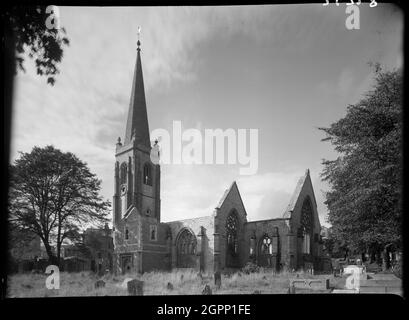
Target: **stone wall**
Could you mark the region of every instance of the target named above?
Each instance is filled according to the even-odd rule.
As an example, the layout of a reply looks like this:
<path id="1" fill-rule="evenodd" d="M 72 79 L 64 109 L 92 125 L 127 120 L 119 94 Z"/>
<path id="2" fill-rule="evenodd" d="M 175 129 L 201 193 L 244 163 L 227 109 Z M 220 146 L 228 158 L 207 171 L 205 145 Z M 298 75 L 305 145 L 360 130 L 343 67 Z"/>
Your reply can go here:
<path id="1" fill-rule="evenodd" d="M 195 265 L 191 267 L 198 271 L 213 272 L 214 266 L 214 216 L 210 214 L 209 216 L 176 221 L 165 223 L 169 226 L 171 235 L 171 263 L 172 269 L 177 267 L 177 242 L 178 236 L 185 228 L 191 232 L 196 236 L 197 244 L 196 254 L 195 261 L 196 259 Z"/>
<path id="2" fill-rule="evenodd" d="M 288 239 L 289 228 L 288 219 L 278 218 L 279 219 L 274 219 L 255 221 L 248 222 L 245 226 L 245 235 L 244 250 L 246 257 L 246 261 L 252 261 L 252 262 L 260 265 L 260 250 L 261 242 L 264 238 L 266 234 L 270 239 L 274 239 L 273 244 L 276 241 L 278 249 L 273 258 L 273 266 L 276 265 L 281 268 L 286 268 L 289 264 L 290 257 L 289 256 L 289 237 Z M 255 238 L 254 254 L 250 257 L 250 246 L 251 238 Z"/>
<path id="3" fill-rule="evenodd" d="M 293 235 L 290 245 L 290 251 L 296 253 L 294 256 L 294 268 L 298 269 L 300 268 L 304 268 L 306 263 L 309 264 L 311 263 L 317 266 L 317 261 L 320 255 L 320 247 L 321 245 L 319 241 L 320 237 L 321 227 L 317 210 L 317 206 L 310 178 L 309 177 L 309 172 L 305 180 L 305 181 L 299 191 L 297 199 L 293 205 L 291 215 L 291 231 Z M 302 243 L 303 239 L 297 235 L 297 231 L 301 226 L 302 207 L 304 202 L 308 198 L 311 204 L 313 215 L 313 223 L 310 255 L 303 254 L 302 247 Z"/>
<path id="4" fill-rule="evenodd" d="M 245 265 L 247 257 L 244 249 L 246 240 L 244 227 L 247 221 L 247 214 L 245 209 L 239 192 L 236 183 L 233 183 L 229 190 L 227 190 L 224 196 L 216 209 L 214 242 L 215 264 L 215 270 L 222 270 L 226 268 L 240 268 Z M 226 226 L 227 218 L 232 212 L 236 212 L 238 220 L 237 240 L 238 242 L 238 256 L 230 260 L 231 266 L 226 266 L 227 258 L 227 247 Z"/>

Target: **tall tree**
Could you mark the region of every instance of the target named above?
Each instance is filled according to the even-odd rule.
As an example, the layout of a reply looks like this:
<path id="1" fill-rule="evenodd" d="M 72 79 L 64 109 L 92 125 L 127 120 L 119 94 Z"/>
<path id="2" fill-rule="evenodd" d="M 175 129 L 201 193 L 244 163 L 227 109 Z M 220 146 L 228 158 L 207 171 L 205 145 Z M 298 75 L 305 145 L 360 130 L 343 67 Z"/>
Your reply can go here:
<path id="1" fill-rule="evenodd" d="M 19 70 L 25 71 L 24 62 L 26 55 L 35 61 L 37 74 L 46 76 L 49 84 L 54 85 L 55 81 L 55 77 L 59 72 L 58 65 L 61 61 L 63 56 L 63 47 L 69 45 L 69 40 L 65 35 L 67 31 L 59 26 L 59 20 L 58 9 L 54 6 L 32 6 L 12 6 L 5 9 L 2 13 L 2 17 L 4 30 L 3 39 L 3 46 L 10 47 L 9 49 L 15 53 L 15 73 Z"/>
<path id="2" fill-rule="evenodd" d="M 379 64 L 375 65 L 374 86 L 357 104 L 348 106 L 346 116 L 334 123 L 328 128 L 318 128 L 327 134 L 323 141 L 329 141 L 340 155 L 334 160 L 323 160 L 324 168 L 321 177 L 330 184 L 331 189 L 326 194 L 326 204 L 329 210 L 329 221 L 332 225 L 334 236 L 342 242 L 346 243 L 349 249 L 353 251 L 369 251 L 379 253 L 390 245 L 401 246 L 401 232 L 402 212 L 401 207 L 402 141 L 402 70 L 383 71 Z"/>
<path id="3" fill-rule="evenodd" d="M 79 232 L 81 228 L 88 224 L 100 227 L 108 221 L 107 216 L 110 203 L 103 200 L 99 193 L 101 186 L 101 182 L 89 169 L 87 165 L 70 152 L 64 153 L 52 146 L 48 146 L 44 148 L 34 147 L 30 153 L 24 153 L 10 166 L 9 213 L 10 222 L 13 226 L 25 231 L 29 231 L 39 236 L 43 242 L 51 263 L 59 265 L 61 248 L 62 243 L 66 240 L 78 241 L 80 236 Z M 55 244 L 56 250 L 51 249 Z"/>

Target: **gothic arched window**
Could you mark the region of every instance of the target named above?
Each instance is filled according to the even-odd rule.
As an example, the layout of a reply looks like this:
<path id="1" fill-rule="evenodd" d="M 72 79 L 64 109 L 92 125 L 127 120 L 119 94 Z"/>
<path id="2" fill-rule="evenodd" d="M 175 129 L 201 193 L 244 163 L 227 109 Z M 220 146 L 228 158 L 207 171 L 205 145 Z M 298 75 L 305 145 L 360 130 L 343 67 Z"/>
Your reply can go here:
<path id="1" fill-rule="evenodd" d="M 129 231 L 126 227 L 125 234 L 125 240 L 128 240 L 129 238 Z"/>
<path id="2" fill-rule="evenodd" d="M 261 254 L 272 254 L 272 242 L 271 238 L 266 235 L 265 235 L 261 243 Z"/>
<path id="3" fill-rule="evenodd" d="M 194 267 L 196 262 L 195 257 L 196 252 L 197 242 L 195 235 L 191 231 L 187 229 L 183 229 L 177 238 L 176 248 L 177 252 L 177 266 L 183 268 L 190 267 Z"/>
<path id="4" fill-rule="evenodd" d="M 253 235 L 250 239 L 250 256 L 251 256 L 255 255 L 256 245 L 256 237 L 254 236 Z"/>
<path id="5" fill-rule="evenodd" d="M 232 212 L 227 218 L 226 223 L 226 231 L 227 245 L 227 249 L 230 253 L 237 254 L 238 252 L 238 243 L 237 238 L 238 224 L 238 220 L 236 212 Z"/>
<path id="6" fill-rule="evenodd" d="M 303 241 L 303 253 L 308 254 L 310 254 L 311 248 L 311 243 L 313 228 L 313 211 L 310 198 L 308 196 L 304 201 L 301 210 L 301 226 Z"/>
<path id="7" fill-rule="evenodd" d="M 143 182 L 144 184 L 152 186 L 152 169 L 150 164 L 146 163 L 144 166 L 143 171 Z"/>
<path id="8" fill-rule="evenodd" d="M 125 184 L 127 180 L 127 165 L 125 162 L 121 164 L 120 171 L 120 184 Z"/>

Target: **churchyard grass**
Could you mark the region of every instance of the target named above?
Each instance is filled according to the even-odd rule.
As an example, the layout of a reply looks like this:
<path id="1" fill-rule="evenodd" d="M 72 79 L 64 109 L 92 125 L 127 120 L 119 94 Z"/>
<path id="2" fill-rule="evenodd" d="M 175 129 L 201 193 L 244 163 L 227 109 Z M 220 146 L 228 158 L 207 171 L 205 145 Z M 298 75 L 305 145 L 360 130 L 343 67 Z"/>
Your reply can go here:
<path id="1" fill-rule="evenodd" d="M 229 275 L 222 275 L 222 283 L 220 289 L 215 287 L 213 274 L 204 274 L 201 279 L 195 271 L 183 270 L 178 270 L 171 272 L 149 272 L 142 275 L 131 274 L 121 275 L 107 275 L 99 277 L 90 272 L 69 273 L 65 272 L 60 272 L 60 289 L 47 289 L 45 283 L 47 274 L 15 274 L 8 277 L 8 297 L 57 297 L 80 296 L 116 296 L 127 295 L 126 279 L 138 279 L 144 281 L 144 295 L 200 295 L 206 283 L 211 286 L 213 294 L 251 294 L 258 290 L 261 294 L 288 294 L 289 279 L 298 276 L 302 278 L 330 278 L 331 287 L 337 288 L 345 285 L 345 278 L 335 278 L 331 275 L 312 275 L 304 272 L 292 273 L 284 272 L 276 273 L 266 270 L 255 273 L 246 274 L 242 273 L 233 273 Z M 96 289 L 94 284 L 99 279 L 105 280 L 105 287 Z M 168 289 L 168 283 L 172 284 L 172 289 Z"/>

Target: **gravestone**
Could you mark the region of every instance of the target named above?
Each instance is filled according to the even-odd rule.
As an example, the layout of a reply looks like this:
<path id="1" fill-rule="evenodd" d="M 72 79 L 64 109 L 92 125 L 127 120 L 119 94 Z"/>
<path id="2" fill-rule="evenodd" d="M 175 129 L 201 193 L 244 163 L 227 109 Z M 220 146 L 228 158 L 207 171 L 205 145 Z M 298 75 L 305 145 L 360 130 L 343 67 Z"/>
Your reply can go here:
<path id="1" fill-rule="evenodd" d="M 291 283 L 288 290 L 288 294 L 295 294 L 295 289 L 294 285 L 291 285 Z"/>
<path id="2" fill-rule="evenodd" d="M 221 285 L 221 273 L 219 272 L 215 272 L 214 275 L 215 285 L 217 289 L 220 289 Z"/>
<path id="3" fill-rule="evenodd" d="M 103 280 L 99 280 L 97 281 L 96 281 L 94 285 L 95 287 L 95 289 L 104 288 L 105 286 L 105 282 Z"/>
<path id="4" fill-rule="evenodd" d="M 143 294 L 143 288 L 144 282 L 136 279 L 134 279 L 127 282 L 128 295 L 135 296 L 142 296 Z"/>
<path id="5" fill-rule="evenodd" d="M 212 291 L 209 285 L 205 285 L 205 286 L 202 292 L 202 295 L 212 295 Z"/>
<path id="6" fill-rule="evenodd" d="M 174 288 L 172 283 L 168 282 L 167 285 L 167 290 L 173 290 Z"/>
<path id="7" fill-rule="evenodd" d="M 296 278 L 294 279 L 290 279 L 290 288 L 292 287 L 301 289 L 316 290 L 328 290 L 329 288 L 329 279 L 308 279 Z"/>

